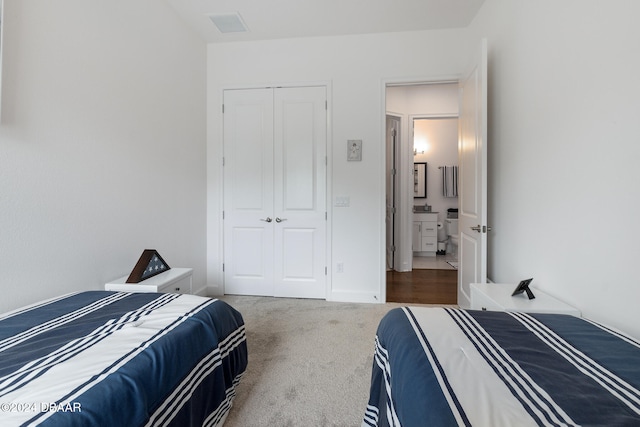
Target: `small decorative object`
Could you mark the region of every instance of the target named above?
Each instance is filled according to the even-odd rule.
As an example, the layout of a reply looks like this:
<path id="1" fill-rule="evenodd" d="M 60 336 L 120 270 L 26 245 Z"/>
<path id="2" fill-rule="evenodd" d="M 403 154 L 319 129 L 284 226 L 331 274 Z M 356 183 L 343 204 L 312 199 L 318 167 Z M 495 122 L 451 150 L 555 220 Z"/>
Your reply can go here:
<path id="1" fill-rule="evenodd" d="M 533 293 L 529 287 L 529 285 L 533 279 L 534 278 L 529 278 L 531 279 L 522 280 L 518 285 L 512 294 L 512 296 L 513 296 L 526 292 L 527 295 L 530 300 L 535 298 L 535 297 Z"/>
<path id="2" fill-rule="evenodd" d="M 347 161 L 362 161 L 362 140 L 347 140 Z"/>
<path id="3" fill-rule="evenodd" d="M 170 269 L 169 265 L 167 264 L 155 249 L 145 249 L 142 254 L 125 283 L 138 283 L 144 280 L 166 271 Z"/>

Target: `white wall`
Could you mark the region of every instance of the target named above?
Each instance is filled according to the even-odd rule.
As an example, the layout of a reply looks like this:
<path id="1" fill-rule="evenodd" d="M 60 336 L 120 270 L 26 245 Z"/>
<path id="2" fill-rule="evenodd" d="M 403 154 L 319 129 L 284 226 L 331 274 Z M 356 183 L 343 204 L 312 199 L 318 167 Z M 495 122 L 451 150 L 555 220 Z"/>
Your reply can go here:
<path id="1" fill-rule="evenodd" d="M 640 281 L 637 265 L 640 254 L 640 229 L 636 226 L 640 213 L 640 199 L 638 194 L 640 147 L 640 85 L 636 81 L 640 73 L 640 28 L 637 24 L 640 2 L 633 0 L 589 0 L 539 1 L 487 0 L 471 28 L 475 38 L 487 36 L 489 46 L 489 223 L 494 230 L 489 236 L 489 274 L 494 281 L 511 282 L 534 276 L 534 285 L 578 307 L 585 316 L 621 329 L 640 338 Z"/>
<path id="2" fill-rule="evenodd" d="M 331 263 L 330 267 L 331 299 L 374 302 L 383 300 L 385 279 L 384 274 L 384 85 L 386 81 L 420 80 L 430 77 L 458 75 L 466 58 L 465 30 L 370 35 L 214 44 L 208 45 L 208 91 L 209 103 L 208 130 L 208 246 L 209 288 L 212 293 L 222 292 L 222 241 L 221 206 L 222 182 L 221 177 L 222 121 L 221 106 L 222 89 L 229 87 L 317 82 L 329 82 L 331 92 L 329 109 L 331 132 L 329 144 L 330 196 L 350 196 L 350 207 L 331 208 Z M 359 162 L 346 162 L 346 141 L 350 139 L 363 139 L 363 161 Z M 344 263 L 344 273 L 336 273 L 336 263 Z"/>
<path id="3" fill-rule="evenodd" d="M 5 0 L 2 111 L 0 130 L 0 285 L 0 311 L 71 291 L 103 288 L 104 283 L 130 272 L 144 248 L 156 248 L 172 267 L 194 267 L 194 288 L 204 288 L 205 271 L 206 147 L 206 45 L 183 25 L 166 3 L 149 0 L 56 0 Z"/>

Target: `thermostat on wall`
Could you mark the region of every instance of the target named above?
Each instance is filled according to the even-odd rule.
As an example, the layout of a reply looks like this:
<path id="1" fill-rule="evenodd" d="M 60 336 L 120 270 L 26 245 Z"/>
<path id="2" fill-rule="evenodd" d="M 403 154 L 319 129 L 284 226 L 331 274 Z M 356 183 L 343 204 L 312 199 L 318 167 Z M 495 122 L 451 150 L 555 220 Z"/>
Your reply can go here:
<path id="1" fill-rule="evenodd" d="M 362 140 L 347 140 L 347 161 L 362 161 Z"/>

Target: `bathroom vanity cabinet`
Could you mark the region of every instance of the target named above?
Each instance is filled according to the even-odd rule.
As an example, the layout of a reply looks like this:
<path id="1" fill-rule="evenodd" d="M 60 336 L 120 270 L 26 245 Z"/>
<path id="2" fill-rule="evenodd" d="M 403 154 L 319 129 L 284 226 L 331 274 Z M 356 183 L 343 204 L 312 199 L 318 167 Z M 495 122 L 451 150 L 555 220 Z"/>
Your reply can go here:
<path id="1" fill-rule="evenodd" d="M 413 232 L 413 251 L 418 253 L 421 256 L 435 256 L 437 249 L 437 228 L 438 212 L 421 212 L 419 213 L 414 213 Z"/>

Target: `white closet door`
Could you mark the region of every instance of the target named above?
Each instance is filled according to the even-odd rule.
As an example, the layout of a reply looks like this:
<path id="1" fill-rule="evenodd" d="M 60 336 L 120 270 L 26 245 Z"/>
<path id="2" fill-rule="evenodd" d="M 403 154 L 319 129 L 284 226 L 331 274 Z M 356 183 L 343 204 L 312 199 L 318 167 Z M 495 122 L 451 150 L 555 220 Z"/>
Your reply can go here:
<path id="1" fill-rule="evenodd" d="M 224 165 L 225 216 L 224 223 L 225 293 L 236 294 L 318 298 L 326 297 L 326 117 L 326 89 L 321 87 L 230 90 L 224 92 Z"/>
<path id="2" fill-rule="evenodd" d="M 273 101 L 272 89 L 257 89 L 255 90 L 228 90 L 224 92 L 224 265 L 225 292 L 232 294 L 261 295 L 273 295 L 274 284 L 273 265 Z"/>
<path id="3" fill-rule="evenodd" d="M 326 298 L 326 139 L 326 89 L 322 87 L 304 87 L 300 88 L 278 88 L 274 92 L 275 148 L 274 154 L 275 242 L 275 296 L 310 298 Z"/>

